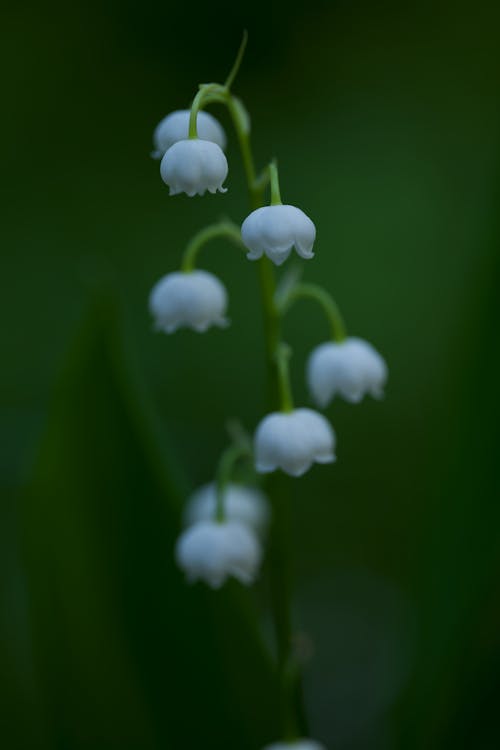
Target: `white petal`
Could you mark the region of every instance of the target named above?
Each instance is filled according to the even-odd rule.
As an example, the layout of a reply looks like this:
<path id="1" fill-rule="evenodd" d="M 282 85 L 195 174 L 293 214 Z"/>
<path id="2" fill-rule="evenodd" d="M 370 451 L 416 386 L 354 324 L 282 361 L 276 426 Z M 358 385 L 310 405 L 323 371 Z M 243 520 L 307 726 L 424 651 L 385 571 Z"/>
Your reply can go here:
<path id="1" fill-rule="evenodd" d="M 231 483 L 227 486 L 224 498 L 224 508 L 226 519 L 230 521 L 236 521 L 252 529 L 257 533 L 262 533 L 268 525 L 269 517 L 269 506 L 265 495 L 256 488 Z M 215 484 L 211 483 L 197 489 L 189 499 L 184 514 L 184 524 L 190 525 L 202 520 L 209 520 L 215 517 L 217 502 L 217 493 Z"/>
<path id="2" fill-rule="evenodd" d="M 276 266 L 280 266 L 286 261 L 289 256 L 291 252 L 291 247 L 284 250 L 276 249 L 267 252 L 268 257 L 274 262 Z"/>
<path id="3" fill-rule="evenodd" d="M 169 333 L 174 331 L 181 327 L 189 327 L 200 332 L 204 331 L 211 326 L 223 326 L 228 323 L 225 315 L 227 304 L 227 293 L 224 286 L 217 277 L 203 270 L 196 270 L 190 273 L 176 272 L 168 274 L 157 282 L 150 295 L 149 304 L 150 310 L 155 320 L 156 327 Z"/>
<path id="4" fill-rule="evenodd" d="M 178 565 L 185 573 L 189 581 L 201 579 L 214 588 L 219 588 L 230 575 L 247 585 L 253 582 L 261 562 L 262 552 L 257 538 L 250 529 L 235 521 L 219 523 L 215 521 L 199 521 L 185 530 L 178 539 L 175 550 L 175 557 Z"/>
<path id="5" fill-rule="evenodd" d="M 295 246 L 298 254 L 305 259 L 310 259 L 315 255 L 312 251 L 316 236 L 316 229 L 314 224 L 308 216 L 296 207 L 293 219 Z"/>
<path id="6" fill-rule="evenodd" d="M 261 458 L 256 458 L 255 468 L 258 473 L 270 473 L 274 471 L 278 468 L 278 464 L 276 462 L 268 460 L 263 457 L 259 457 Z"/>
<path id="7" fill-rule="evenodd" d="M 335 437 L 332 428 L 323 416 L 309 409 L 298 409 L 289 413 L 273 413 L 266 416 L 258 426 L 255 436 L 255 458 L 257 471 L 264 473 L 279 468 L 293 476 L 300 476 L 306 472 L 315 461 L 319 463 L 328 463 L 334 461 L 334 449 Z"/>
<path id="8" fill-rule="evenodd" d="M 264 253 L 277 265 L 281 265 L 288 257 L 294 245 L 301 258 L 313 258 L 312 248 L 316 231 L 313 223 L 299 208 L 288 205 L 277 205 L 261 207 L 252 212 L 244 221 L 241 228 L 243 244 L 251 251 L 247 256 L 251 260 L 259 258 Z"/>
<path id="9" fill-rule="evenodd" d="M 189 139 L 175 142 L 165 153 L 160 164 L 160 171 L 163 181 L 169 186 L 171 196 L 183 192 L 191 197 L 197 194 L 202 195 L 208 190 L 212 192 L 226 192 L 222 185 L 228 174 L 228 166 L 226 157 L 220 147 L 214 143 L 197 139 Z"/>
<path id="10" fill-rule="evenodd" d="M 157 126 L 153 135 L 153 139 L 155 146 L 155 150 L 152 154 L 153 158 L 161 158 L 166 151 L 175 143 L 179 141 L 188 139 L 189 135 L 189 128 L 190 110 L 177 110 L 167 115 Z M 197 117 L 197 124 L 198 138 L 202 140 L 210 141 L 217 144 L 223 150 L 225 150 L 226 144 L 226 135 L 221 125 L 213 116 L 206 112 L 200 111 Z"/>
<path id="11" fill-rule="evenodd" d="M 387 378 L 387 365 L 381 356 L 368 342 L 355 338 L 348 338 L 344 341 L 339 343 L 329 342 L 315 348 L 309 357 L 307 367 L 307 379 L 311 393 L 316 402 L 324 407 L 337 392 L 346 400 L 352 403 L 358 403 L 366 393 L 370 393 L 376 397 L 380 397 L 383 393 L 383 387 Z"/>
<path id="12" fill-rule="evenodd" d="M 255 251 L 249 251 L 246 256 L 248 260 L 257 260 L 261 258 L 263 254 L 263 251 L 259 251 L 257 250 Z"/>

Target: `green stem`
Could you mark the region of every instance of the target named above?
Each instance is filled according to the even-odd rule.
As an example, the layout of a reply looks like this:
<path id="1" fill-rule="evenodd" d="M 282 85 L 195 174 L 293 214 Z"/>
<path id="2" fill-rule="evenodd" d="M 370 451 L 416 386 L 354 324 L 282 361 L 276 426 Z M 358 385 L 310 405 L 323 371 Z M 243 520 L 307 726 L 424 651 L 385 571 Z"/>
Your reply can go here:
<path id="1" fill-rule="evenodd" d="M 305 724 L 300 677 L 293 667 L 291 606 L 290 543 L 290 500 L 281 476 L 273 476 L 269 481 L 270 494 L 273 504 L 273 523 L 269 549 L 271 601 L 277 649 L 277 669 L 282 705 L 282 728 L 284 736 L 292 740 L 306 729 Z M 283 389 L 283 383 L 276 358 L 281 338 L 281 314 L 275 303 L 276 282 L 273 267 L 268 258 L 262 257 L 257 264 L 264 323 L 266 358 L 269 380 L 269 411 L 279 410 L 281 404 L 286 403 L 288 396 Z M 266 175 L 257 178 L 247 125 L 241 114 L 241 107 L 232 96 L 228 95 L 226 103 L 236 131 L 244 167 L 251 208 L 256 209 L 263 205 L 265 188 L 270 170 L 265 169 Z M 290 674 L 297 675 L 291 685 Z"/>
<path id="2" fill-rule="evenodd" d="M 257 187 L 256 174 L 247 126 L 240 103 L 229 93 L 225 101 L 235 129 L 242 158 L 252 210 L 258 207 L 263 203 L 263 188 Z"/>
<path id="3" fill-rule="evenodd" d="M 279 181 L 278 169 L 276 160 L 273 160 L 269 165 L 268 169 L 269 169 L 271 192 L 271 205 L 282 205 L 280 190 Z"/>
<path id="4" fill-rule="evenodd" d="M 298 674 L 292 653 L 290 558 L 289 499 L 283 491 L 282 477 L 277 477 L 271 480 L 275 485 L 276 491 L 272 493 L 274 521 L 270 543 L 272 563 L 270 567 L 272 608 L 276 636 L 278 660 L 278 677 L 282 695 L 283 733 L 290 739 L 299 736 L 298 725 L 305 726 L 300 677 L 294 678 L 291 685 L 290 674 Z M 250 143 L 249 119 L 241 102 L 230 93 L 228 85 L 208 84 L 201 87 L 193 102 L 190 115 L 189 138 L 197 137 L 196 124 L 197 112 L 211 102 L 223 102 L 227 107 L 235 128 L 244 167 L 251 209 L 259 208 L 264 202 L 264 192 L 272 172 L 267 168 L 261 175 L 257 175 Z M 269 380 L 269 411 L 279 410 L 282 404 L 291 405 L 291 396 L 287 393 L 276 356 L 281 338 L 281 313 L 275 302 L 276 284 L 273 266 L 268 258 L 263 257 L 257 263 L 264 322 L 266 358 Z M 280 196 L 276 170 L 274 196 Z M 223 498 L 220 492 L 218 503 L 223 514 Z M 232 72 L 227 80 L 229 85 L 234 81 Z M 236 61 L 239 66 L 240 58 L 239 53 Z"/>
<path id="5" fill-rule="evenodd" d="M 286 412 L 292 412 L 294 408 L 290 379 L 289 364 L 291 353 L 290 347 L 281 341 L 275 354 L 277 363 L 278 375 L 280 385 L 281 403 L 281 411 Z"/>
<path id="6" fill-rule="evenodd" d="M 190 114 L 188 135 L 189 139 L 195 139 L 198 137 L 197 132 L 197 117 L 202 101 L 204 97 L 204 92 L 203 88 L 200 88 L 195 97 L 192 104 Z"/>
<path id="7" fill-rule="evenodd" d="M 206 227 L 193 236 L 185 249 L 181 265 L 181 270 L 185 272 L 191 272 L 195 267 L 197 257 L 199 252 L 206 243 L 214 239 L 221 238 L 225 238 L 231 241 L 238 246 L 245 249 L 241 239 L 241 231 L 239 226 L 228 220 L 225 220 Z"/>
<path id="8" fill-rule="evenodd" d="M 270 591 L 277 650 L 277 672 L 280 692 L 281 728 L 283 738 L 290 741 L 307 732 L 307 728 L 302 720 L 304 713 L 302 702 L 300 675 L 292 653 L 292 635 L 293 631 L 291 613 L 292 587 L 291 562 L 291 520 L 289 491 L 282 475 L 271 475 L 268 485 L 268 490 L 272 503 L 272 524 L 269 542 L 268 556 L 270 576 Z"/>
<path id="9" fill-rule="evenodd" d="M 224 451 L 220 459 L 217 472 L 216 483 L 217 498 L 216 499 L 216 520 L 220 523 L 225 522 L 225 504 L 224 499 L 227 486 L 231 479 L 235 463 L 242 458 L 252 455 L 248 445 L 240 443 L 231 445 Z"/>
<path id="10" fill-rule="evenodd" d="M 239 70 L 245 51 L 247 44 L 248 38 L 248 34 L 246 30 L 244 30 L 242 39 L 235 61 L 231 70 L 227 78 L 225 83 L 225 87 L 229 90 Z"/>
<path id="11" fill-rule="evenodd" d="M 279 381 L 275 356 L 280 339 L 280 315 L 274 301 L 276 286 L 273 267 L 268 258 L 264 257 L 257 262 L 262 307 L 264 318 L 264 328 L 267 366 L 270 386 L 269 405 L 270 410 L 279 408 Z M 249 133 L 241 114 L 241 108 L 230 94 L 226 103 L 236 131 L 244 168 L 249 196 L 250 205 L 253 210 L 263 205 L 266 180 L 261 177 L 257 178 L 250 141 Z"/>
<path id="12" fill-rule="evenodd" d="M 197 130 L 197 113 L 210 103 L 219 102 L 225 102 L 228 94 L 227 88 L 215 83 L 209 84 L 201 84 L 197 93 L 192 103 L 190 112 L 188 136 L 189 139 L 195 139 L 198 137 Z"/>
<path id="13" fill-rule="evenodd" d="M 270 260 L 266 257 L 262 257 L 257 263 L 257 267 L 264 321 L 266 359 L 269 385 L 268 398 L 268 408 L 270 412 L 280 408 L 280 380 L 278 375 L 277 364 L 275 356 L 281 336 L 281 324 L 279 315 L 274 302 L 275 285 L 274 270 Z"/>
<path id="14" fill-rule="evenodd" d="M 329 322 L 331 331 L 332 339 L 339 343 L 345 340 L 346 336 L 346 327 L 339 309 L 334 299 L 325 289 L 318 285 L 311 283 L 298 283 L 292 287 L 280 304 L 280 309 L 283 315 L 287 311 L 296 300 L 305 298 L 314 300 L 321 306 Z"/>

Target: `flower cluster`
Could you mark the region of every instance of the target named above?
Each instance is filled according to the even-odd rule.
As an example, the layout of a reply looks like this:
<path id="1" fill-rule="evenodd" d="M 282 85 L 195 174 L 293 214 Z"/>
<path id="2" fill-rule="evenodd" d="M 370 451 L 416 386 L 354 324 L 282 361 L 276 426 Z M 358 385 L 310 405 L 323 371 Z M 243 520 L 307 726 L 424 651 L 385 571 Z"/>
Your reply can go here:
<path id="1" fill-rule="evenodd" d="M 211 486 L 196 494 L 189 504 L 189 526 L 180 538 L 175 557 L 190 579 L 201 578 L 216 588 L 230 575 L 247 584 L 253 581 L 261 559 L 260 542 L 251 535 L 256 531 L 250 517 L 262 517 L 263 502 L 232 486 L 226 492 L 224 523 L 215 520 L 215 488 Z M 155 154 L 162 157 L 160 171 L 172 195 L 184 191 L 188 196 L 226 190 L 222 186 L 228 171 L 225 153 L 226 138 L 223 128 L 213 117 L 202 111 L 197 112 L 197 135 L 189 138 L 191 117 L 189 109 L 171 113 L 161 121 L 154 132 Z M 335 432 L 326 418 L 316 411 L 287 404 L 282 410 L 267 414 L 258 425 L 254 437 L 254 468 L 257 473 L 265 474 L 279 469 L 293 477 L 299 477 L 309 470 L 313 463 L 326 464 L 335 461 Z M 337 319 L 332 319 L 334 339 L 321 344 L 312 351 L 307 362 L 306 377 L 312 398 L 320 408 L 325 408 L 336 394 L 353 403 L 359 402 L 366 393 L 380 399 L 387 376 L 387 367 L 383 358 L 369 343 L 359 338 L 344 336 Z M 157 329 L 170 334 L 183 327 L 202 332 L 214 326 L 227 327 L 228 294 L 224 285 L 214 274 L 192 267 L 191 259 L 187 266 L 163 276 L 152 289 L 149 305 Z M 218 230 L 208 231 L 207 238 L 232 234 L 247 251 L 247 259 L 258 260 L 265 256 L 278 266 L 286 261 L 293 247 L 302 259 L 312 259 L 316 233 L 315 225 L 301 209 L 281 203 L 276 164 L 272 163 L 267 170 L 271 185 L 271 205 L 259 207 L 250 213 L 239 228 L 225 224 Z M 297 284 L 280 303 L 282 312 L 293 295 L 315 296 Z M 197 253 L 205 240 L 195 243 Z"/>
<path id="2" fill-rule="evenodd" d="M 175 547 L 175 560 L 190 582 L 200 580 L 217 590 L 231 577 L 245 585 L 253 584 L 259 572 L 270 519 L 269 500 L 259 489 L 234 482 L 235 464 L 243 459 L 256 477 L 279 470 L 293 477 L 301 477 L 315 464 L 329 464 L 335 461 L 336 434 L 324 414 L 309 408 L 296 408 L 293 401 L 288 361 L 291 349 L 281 341 L 281 321 L 292 304 L 301 297 L 318 302 L 325 313 L 331 332 L 330 338 L 314 348 L 307 359 L 306 380 L 312 399 L 319 409 L 325 409 L 336 395 L 356 404 L 367 394 L 381 398 L 388 374 L 386 362 L 369 342 L 347 335 L 338 308 L 329 293 L 319 285 L 302 283 L 292 274 L 285 274 L 277 286 L 273 266 L 281 267 L 294 250 L 303 261 L 313 259 L 317 227 L 302 209 L 282 202 L 276 161 L 272 161 L 260 174 L 256 174 L 249 142 L 250 120 L 240 100 L 232 95 L 230 88 L 243 54 L 245 38 L 236 62 L 225 84 L 201 84 L 189 110 L 177 110 L 164 117 L 154 131 L 154 157 L 160 159 L 160 175 L 173 196 L 183 193 L 190 197 L 227 192 L 225 185 L 230 168 L 225 153 L 227 141 L 223 126 L 203 109 L 214 101 L 226 106 L 234 124 L 242 152 L 253 210 L 238 224 L 225 220 L 199 231 L 188 244 L 179 269 L 165 275 L 153 286 L 148 303 L 156 329 L 169 334 L 186 327 L 202 333 L 210 328 L 227 326 L 228 293 L 224 284 L 215 275 L 196 267 L 198 254 L 208 241 L 226 238 L 246 253 L 247 260 L 259 262 L 265 326 L 267 364 L 277 396 L 255 430 L 252 440 L 241 429 L 221 458 L 215 481 L 196 490 L 188 500 L 183 517 L 184 528 Z M 264 750 L 325 750 L 317 741 L 297 737 L 293 741 L 271 744 Z M 290 650 L 290 639 L 280 645 L 286 653 Z M 269 185 L 271 198 L 265 206 L 264 195 Z"/>

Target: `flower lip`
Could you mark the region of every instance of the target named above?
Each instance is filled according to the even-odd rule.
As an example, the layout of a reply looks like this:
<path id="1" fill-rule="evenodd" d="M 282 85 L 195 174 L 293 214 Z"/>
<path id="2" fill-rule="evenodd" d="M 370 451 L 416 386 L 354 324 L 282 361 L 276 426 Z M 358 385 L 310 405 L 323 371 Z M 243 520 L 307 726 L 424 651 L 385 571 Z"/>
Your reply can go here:
<path id="1" fill-rule="evenodd" d="M 372 345 L 362 339 L 354 337 L 350 337 L 341 342 L 327 342 L 320 345 L 311 352 L 307 364 L 307 379 L 310 391 L 317 404 L 324 409 L 337 393 L 350 403 L 357 403 L 362 400 L 365 394 L 370 394 L 375 398 L 381 398 L 388 374 L 387 364 L 383 358 Z"/>
<path id="2" fill-rule="evenodd" d="M 224 327 L 228 325 L 228 321 L 225 316 L 227 305 L 227 292 L 221 281 L 215 276 L 207 271 L 198 269 L 188 273 L 180 271 L 170 273 L 160 279 L 152 289 L 149 299 L 149 308 L 154 319 L 156 328 L 167 333 L 172 333 L 183 327 L 191 328 L 198 332 L 203 332 L 212 326 Z"/>
<path id="3" fill-rule="evenodd" d="M 228 521 L 236 521 L 250 528 L 261 536 L 269 524 L 269 506 L 266 497 L 258 488 L 231 483 L 225 488 L 224 499 L 224 508 L 225 516 Z M 215 483 L 211 483 L 198 488 L 189 499 L 184 514 L 184 524 L 190 525 L 202 520 L 209 520 L 215 517 L 217 502 L 217 491 Z"/>
<path id="4" fill-rule="evenodd" d="M 228 163 L 223 151 L 216 143 L 195 138 L 177 141 L 166 152 L 161 160 L 160 171 L 162 179 L 170 187 L 170 195 L 175 195 L 183 192 L 191 197 L 197 194 L 202 196 L 207 191 L 212 193 L 228 191 L 222 185 L 228 174 Z"/>
<path id="5" fill-rule="evenodd" d="M 316 229 L 314 224 L 308 216 L 299 208 L 289 205 L 272 205 L 255 209 L 244 221 L 241 229 L 243 242 L 248 249 L 247 258 L 251 260 L 259 259 L 265 253 L 276 265 L 280 265 L 288 258 L 293 246 L 301 258 L 310 259 L 315 256 L 312 250 L 316 235 Z"/>
<path id="6" fill-rule="evenodd" d="M 309 409 L 301 408 L 288 413 L 276 412 L 267 415 L 258 425 L 255 436 L 255 450 L 256 470 L 261 473 L 268 473 L 280 468 L 285 472 L 296 477 L 303 475 L 314 463 L 330 463 L 335 461 L 335 434 L 329 422 L 319 413 Z"/>
<path id="7" fill-rule="evenodd" d="M 155 149 L 151 155 L 158 160 L 176 142 L 188 139 L 189 131 L 190 110 L 175 110 L 162 119 L 155 129 L 153 139 Z M 227 141 L 225 131 L 217 120 L 209 112 L 199 111 L 197 117 L 197 130 L 199 139 L 216 143 L 221 149 L 225 151 Z"/>
<path id="8" fill-rule="evenodd" d="M 236 521 L 219 522 L 210 520 L 196 522 L 185 530 L 178 539 L 175 550 L 175 557 L 178 565 L 185 573 L 190 583 L 200 579 L 216 590 L 221 587 L 228 577 L 232 576 L 245 585 L 251 585 L 256 577 L 262 557 L 261 546 L 255 534 L 247 527 Z"/>

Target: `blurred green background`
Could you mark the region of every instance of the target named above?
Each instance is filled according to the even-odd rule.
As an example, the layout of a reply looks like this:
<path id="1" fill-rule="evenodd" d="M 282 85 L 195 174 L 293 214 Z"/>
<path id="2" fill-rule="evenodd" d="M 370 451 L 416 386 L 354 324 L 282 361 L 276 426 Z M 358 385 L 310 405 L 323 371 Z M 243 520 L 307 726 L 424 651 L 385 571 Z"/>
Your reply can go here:
<path id="1" fill-rule="evenodd" d="M 350 331 L 373 342 L 390 363 L 386 400 L 354 406 L 335 401 L 328 411 L 338 435 L 338 464 L 317 468 L 290 485 L 294 530 L 295 620 L 308 660 L 304 679 L 312 734 L 332 750 L 500 748 L 499 480 L 498 246 L 500 238 L 500 15 L 497 3 L 348 1 L 180 3 L 77 1 L 12 4 L 2 12 L 2 248 L 2 501 L 0 509 L 0 740 L 3 747 L 51 750 L 197 748 L 256 750 L 277 737 L 277 698 L 271 669 L 254 614 L 268 599 L 266 579 L 251 593 L 232 584 L 219 593 L 185 585 L 171 558 L 180 508 L 189 489 L 210 479 L 225 438 L 224 421 L 237 416 L 251 430 L 265 410 L 265 380 L 256 271 L 230 245 L 210 246 L 200 263 L 220 275 L 230 290 L 232 327 L 201 336 L 183 331 L 171 337 L 153 334 L 145 302 L 153 282 L 175 267 L 190 233 L 224 213 L 241 222 L 247 211 L 242 169 L 230 134 L 228 195 L 169 199 L 150 154 L 152 129 L 168 111 L 188 105 L 198 83 L 225 78 L 245 26 L 251 34 L 247 54 L 235 88 L 251 112 L 257 160 L 279 157 L 283 199 L 310 213 L 318 229 L 315 261 L 303 265 L 306 279 L 327 284 L 341 306 Z M 292 345 L 296 401 L 308 404 L 302 371 L 308 350 L 327 336 L 319 311 L 302 302 L 286 322 L 286 338 Z M 229 130 L 226 114 L 213 108 Z"/>

